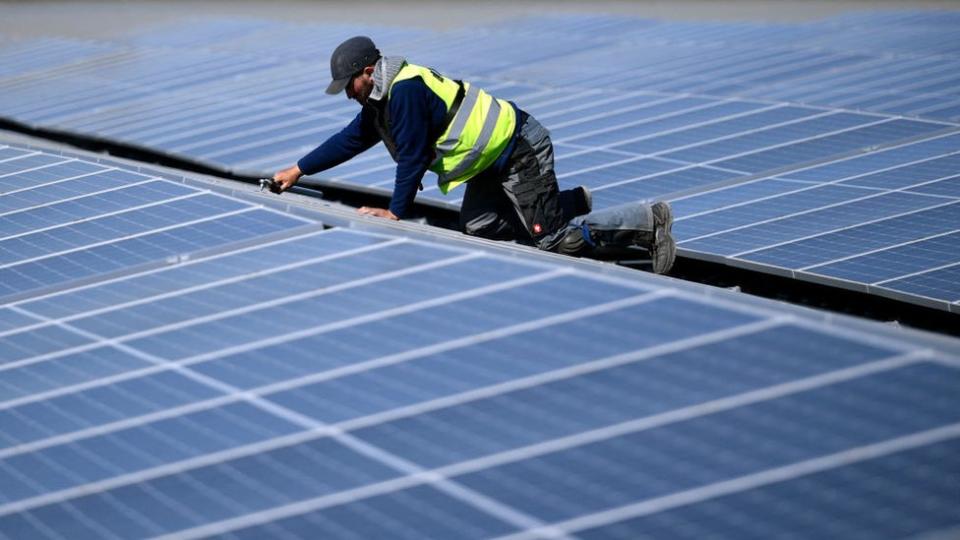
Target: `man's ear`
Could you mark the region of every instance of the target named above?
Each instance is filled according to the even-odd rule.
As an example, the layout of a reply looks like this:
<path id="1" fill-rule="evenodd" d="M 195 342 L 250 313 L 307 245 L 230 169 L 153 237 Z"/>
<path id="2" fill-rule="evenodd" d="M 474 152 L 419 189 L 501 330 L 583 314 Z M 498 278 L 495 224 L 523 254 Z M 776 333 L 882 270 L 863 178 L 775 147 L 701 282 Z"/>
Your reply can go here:
<path id="1" fill-rule="evenodd" d="M 375 69 L 374 66 L 368 66 L 363 69 L 363 73 L 371 77 Z"/>

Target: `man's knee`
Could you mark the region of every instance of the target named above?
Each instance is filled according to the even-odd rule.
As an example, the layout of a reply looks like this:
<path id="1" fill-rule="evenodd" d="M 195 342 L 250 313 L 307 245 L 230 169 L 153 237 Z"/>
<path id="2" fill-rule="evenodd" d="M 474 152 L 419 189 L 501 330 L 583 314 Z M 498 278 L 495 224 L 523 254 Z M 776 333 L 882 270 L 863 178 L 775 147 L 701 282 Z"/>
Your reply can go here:
<path id="1" fill-rule="evenodd" d="M 460 224 L 461 231 L 466 235 L 496 240 L 505 240 L 512 239 L 513 235 L 513 230 L 496 212 L 485 212 L 468 216 L 461 213 Z"/>
<path id="2" fill-rule="evenodd" d="M 483 237 L 485 227 L 474 220 L 462 220 L 461 218 L 460 227 L 462 232 L 466 235 L 470 236 Z"/>
<path id="3" fill-rule="evenodd" d="M 561 236 L 559 242 L 551 250 L 558 253 L 578 257 L 586 256 L 593 248 L 592 244 L 588 242 L 584 235 L 584 231 L 579 227 L 571 227 Z"/>

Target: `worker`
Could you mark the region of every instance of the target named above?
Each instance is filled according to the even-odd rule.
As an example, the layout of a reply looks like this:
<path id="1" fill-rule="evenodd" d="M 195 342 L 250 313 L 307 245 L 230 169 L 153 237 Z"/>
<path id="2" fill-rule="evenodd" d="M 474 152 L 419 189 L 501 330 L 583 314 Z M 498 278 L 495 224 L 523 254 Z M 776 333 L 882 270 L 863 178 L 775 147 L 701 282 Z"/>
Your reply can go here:
<path id="1" fill-rule="evenodd" d="M 397 164 L 395 182 L 389 208 L 361 207 L 361 214 L 396 220 L 408 217 L 423 176 L 428 169 L 437 174 L 439 190 L 444 194 L 465 183 L 459 222 L 464 234 L 499 240 L 512 240 L 546 250 L 577 256 L 589 255 L 598 247 L 640 247 L 649 250 L 654 273 L 669 272 L 675 257 L 675 244 L 671 235 L 672 215 L 669 203 L 631 203 L 591 214 L 591 193 L 584 187 L 560 191 L 555 174 L 553 148 L 548 131 L 529 114 L 510 102 L 495 98 L 476 86 L 446 77 L 432 69 L 409 63 L 402 57 L 382 56 L 371 38 L 360 36 L 348 39 L 337 47 L 330 58 L 332 81 L 326 90 L 328 94 L 346 93 L 347 98 L 357 101 L 362 108 L 350 124 L 300 159 L 296 164 L 273 175 L 275 193 L 291 188 L 304 175 L 312 175 L 344 162 L 382 141 Z"/>

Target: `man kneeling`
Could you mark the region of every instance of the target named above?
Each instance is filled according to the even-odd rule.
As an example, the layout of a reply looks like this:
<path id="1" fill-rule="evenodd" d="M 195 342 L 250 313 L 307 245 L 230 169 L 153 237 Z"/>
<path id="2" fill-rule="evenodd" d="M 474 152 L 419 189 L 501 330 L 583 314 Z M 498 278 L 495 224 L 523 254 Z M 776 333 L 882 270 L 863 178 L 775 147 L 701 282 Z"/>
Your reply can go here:
<path id="1" fill-rule="evenodd" d="M 513 240 L 543 249 L 583 257 L 599 247 L 642 247 L 650 251 L 654 273 L 667 273 L 674 263 L 676 247 L 671 234 L 672 214 L 667 202 L 628 204 L 591 214 L 591 193 L 584 186 L 560 192 L 554 170 L 553 146 L 548 132 L 537 120 L 511 102 L 497 99 L 474 85 L 446 77 L 431 69 L 413 64 L 400 57 L 383 57 L 370 38 L 358 36 L 339 44 L 331 58 L 332 81 L 326 90 L 328 94 L 344 93 L 361 105 L 361 110 L 350 124 L 299 160 L 297 164 L 274 175 L 277 193 L 291 188 L 304 174 L 314 174 L 341 164 L 382 141 L 397 164 L 395 184 L 389 208 L 360 207 L 359 213 L 397 220 L 408 216 L 426 170 L 436 172 L 440 191 L 445 194 L 462 183 L 467 188 L 461 204 L 461 228 L 465 234 L 500 240 Z"/>

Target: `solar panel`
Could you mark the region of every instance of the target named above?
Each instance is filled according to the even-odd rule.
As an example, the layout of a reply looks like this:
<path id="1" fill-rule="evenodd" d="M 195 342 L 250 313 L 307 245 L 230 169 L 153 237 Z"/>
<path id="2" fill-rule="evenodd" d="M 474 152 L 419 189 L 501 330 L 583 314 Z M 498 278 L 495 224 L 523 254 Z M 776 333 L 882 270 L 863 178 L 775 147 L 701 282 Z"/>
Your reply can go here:
<path id="1" fill-rule="evenodd" d="M 71 64 L 110 55 L 124 48 L 112 43 L 51 38 L 27 39 L 16 40 L 12 39 L 0 41 L 0 77 L 7 78 L 35 72 L 60 68 Z"/>
<path id="2" fill-rule="evenodd" d="M 6 145 L 2 191 L 5 266 L 18 269 L 39 259 L 60 270 L 77 254 L 97 263 L 57 273 L 20 272 L 36 284 L 16 287 L 4 275 L 0 322 L 0 538 L 177 536 L 272 537 L 636 537 L 643 534 L 740 538 L 745 535 L 788 533 L 809 522 L 811 530 L 882 538 L 948 531 L 958 526 L 950 481 L 960 469 L 960 341 L 805 310 L 642 273 L 368 219 L 284 194 L 294 213 L 271 209 L 277 199 L 239 188 L 228 193 L 213 183 L 98 158 Z M 224 222 L 229 214 L 252 219 L 224 234 L 197 235 L 190 222 Z M 165 240 L 131 246 L 129 237 L 152 238 L 165 231 Z"/>
<path id="3" fill-rule="evenodd" d="M 921 302 L 952 311 L 960 298 L 950 286 L 933 287 L 901 290 L 900 279 L 925 280 L 924 274 L 948 270 L 957 264 L 955 235 L 960 214 L 957 167 L 958 134 L 951 134 L 794 171 L 682 199 L 675 203 L 683 215 L 675 225 L 682 249 L 697 253 L 720 255 L 734 264 L 762 264 L 769 270 L 786 272 L 791 276 L 843 284 L 887 296 Z"/>
<path id="4" fill-rule="evenodd" d="M 329 50 L 350 34 L 373 34 L 384 53 L 399 54 L 477 83 L 495 95 L 516 101 L 552 129 L 561 186 L 590 186 L 596 210 L 638 200 L 665 199 L 676 202 L 682 254 L 884 295 L 949 311 L 958 300 L 949 287 L 895 290 L 884 285 L 931 272 L 949 272 L 952 231 L 937 211 L 956 197 L 949 162 L 941 162 L 935 181 L 902 179 L 912 187 L 876 187 L 847 182 L 832 173 L 832 164 L 870 164 L 871 157 L 931 143 L 946 159 L 956 147 L 936 146 L 960 130 L 960 72 L 953 35 L 956 17 L 912 11 L 896 15 L 874 12 L 804 24 L 664 21 L 578 14 L 553 15 L 448 32 L 340 24 L 302 25 L 237 18 L 191 20 L 173 27 L 166 25 L 122 37 L 114 50 L 62 66 L 0 78 L 5 97 L 2 114 L 16 121 L 135 145 L 238 174 L 261 177 L 288 166 L 351 120 L 357 108 L 323 95 L 315 51 Z M 386 195 L 393 191 L 395 164 L 380 147 L 303 183 L 342 186 Z M 909 259 L 898 274 L 873 275 L 857 269 L 862 255 L 866 264 L 889 257 Z M 443 197 L 428 181 L 418 200 L 456 210 L 463 192 Z M 915 219 L 924 225 L 876 244 L 858 240 Z M 716 200 L 722 207 L 686 214 L 686 207 Z M 902 167 L 897 175 L 930 174 L 927 169 Z M 817 258 L 795 255 L 816 248 Z"/>
<path id="5" fill-rule="evenodd" d="M 274 232 L 307 225 L 309 221 L 277 213 L 213 193 L 124 169 L 69 157 L 6 146 L 12 156 L 0 162 L 0 222 L 4 224 L 0 247 L 0 298 L 11 298 L 58 286 L 79 279 L 153 263 L 190 251 L 215 248 L 221 245 L 264 236 Z"/>

